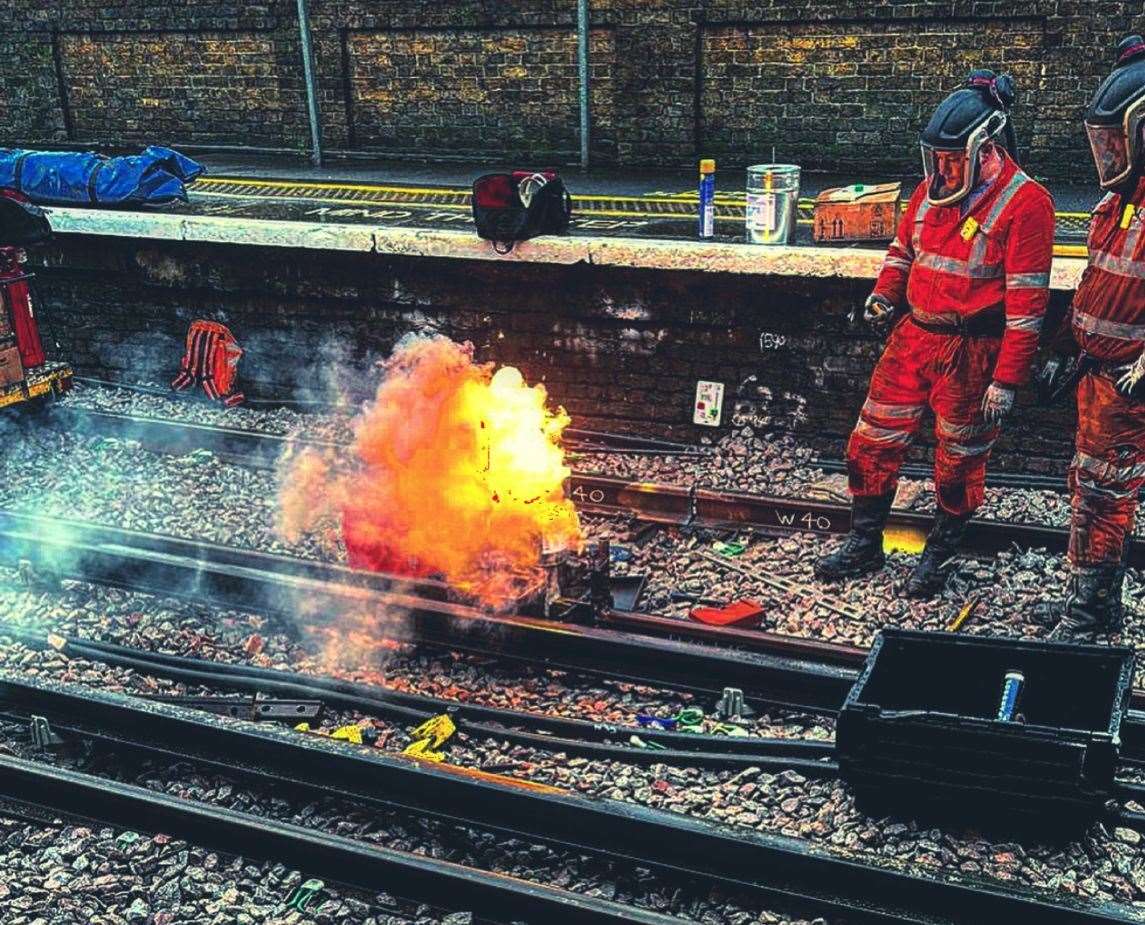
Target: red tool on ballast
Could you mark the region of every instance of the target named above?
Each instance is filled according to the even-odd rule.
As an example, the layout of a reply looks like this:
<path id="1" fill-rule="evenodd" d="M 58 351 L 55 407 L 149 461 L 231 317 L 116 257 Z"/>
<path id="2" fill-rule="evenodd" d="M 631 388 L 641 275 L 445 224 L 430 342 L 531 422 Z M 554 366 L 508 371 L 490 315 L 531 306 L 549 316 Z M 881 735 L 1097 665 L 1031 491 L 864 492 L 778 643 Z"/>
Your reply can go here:
<path id="1" fill-rule="evenodd" d="M 0 409 L 51 394 L 57 395 L 70 388 L 73 372 L 68 364 L 47 359 L 37 323 L 29 283 L 33 276 L 25 270 L 26 252 L 23 248 L 48 241 L 52 232 L 45 213 L 20 193 L 0 187 Z"/>

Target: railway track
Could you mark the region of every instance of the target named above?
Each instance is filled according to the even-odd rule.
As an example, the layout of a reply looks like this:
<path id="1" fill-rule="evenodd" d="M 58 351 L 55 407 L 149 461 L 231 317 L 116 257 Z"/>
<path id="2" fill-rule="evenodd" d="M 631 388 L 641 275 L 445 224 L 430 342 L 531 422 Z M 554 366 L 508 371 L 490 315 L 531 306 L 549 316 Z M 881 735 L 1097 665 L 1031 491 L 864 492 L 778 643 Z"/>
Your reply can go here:
<path id="1" fill-rule="evenodd" d="M 695 485 L 670 485 L 634 481 L 575 473 L 569 479 L 568 492 L 581 511 L 628 516 L 658 524 L 751 530 L 772 536 L 801 532 L 825 535 L 845 534 L 850 528 L 850 508 L 845 504 L 708 489 Z M 311 446 L 321 449 L 345 448 L 337 443 L 295 440 L 285 436 L 150 418 L 58 407 L 51 410 L 50 419 L 56 426 L 71 431 L 106 434 L 139 441 L 147 449 L 160 453 L 185 453 L 197 449 L 209 449 L 221 458 L 240 465 L 270 468 L 288 447 Z M 972 521 L 965 540 L 968 550 L 987 556 L 1016 546 L 1062 553 L 1068 547 L 1068 530 L 1044 525 L 977 519 Z M 931 515 L 895 509 L 887 526 L 900 535 L 921 544 L 932 523 Z M 1129 564 L 1145 568 L 1145 541 L 1135 537 L 1129 544 Z M 647 441 L 646 450 L 655 450 L 657 441 Z"/>
<path id="2" fill-rule="evenodd" d="M 399 606 L 411 613 L 417 638 L 431 644 L 542 663 L 559 668 L 712 694 L 739 681 L 751 698 L 826 714 L 836 709 L 865 654 L 863 649 L 739 630 L 712 630 L 654 614 L 603 613 L 597 625 L 583 626 L 515 617 L 493 617 L 452 602 L 444 585 L 430 581 L 407 582 L 401 590 L 389 576 L 357 573 L 337 566 L 86 524 L 69 524 L 0 511 L 2 558 L 9 563 L 25 558 L 38 567 L 118 586 L 215 601 L 225 606 L 288 614 L 301 595 L 316 602 L 317 608 L 348 606 Z M 696 491 L 604 480 L 604 488 L 616 488 L 616 510 L 654 522 L 710 525 L 697 515 L 709 501 Z M 1131 921 L 1123 908 L 1043 910 L 1034 906 L 955 907 L 951 921 Z M 471 734 L 526 733 L 519 742 L 566 751 L 583 746 L 589 734 L 584 728 L 544 729 L 532 743 L 520 717 L 470 716 Z M 1127 758 L 1145 761 L 1145 696 L 1135 697 L 1135 711 L 1123 728 Z M 873 921 L 928 921 L 922 907 L 866 908 Z M 807 757 L 793 753 L 773 756 L 753 742 L 754 754 L 733 745 L 728 768 L 749 757 L 762 765 L 771 757 L 797 761 Z M 729 508 L 727 523 L 780 533 L 798 529 L 776 516 L 777 525 L 739 520 L 738 508 Z M 65 642 L 78 657 L 100 657 L 100 646 L 73 639 Z M 439 704 L 390 703 L 384 709 L 408 708 L 411 720 Z M 719 752 L 683 754 L 670 759 L 700 763 Z M 814 908 L 838 912 L 845 901 L 837 896 Z M 571 487 L 603 491 L 601 480 L 575 481 Z M 801 903 L 825 901 L 807 889 L 796 897 Z M 821 752 L 814 758 L 825 773 L 832 773 Z M 140 671 L 178 668 L 171 664 L 138 667 Z M 619 760 L 631 760 L 631 751 L 620 746 Z M 647 863 L 646 851 L 629 857 Z M 607 498 L 582 503 L 601 505 Z M 966 898 L 951 895 L 956 905 Z"/>
<path id="3" fill-rule="evenodd" d="M 580 625 L 507 614 L 492 614 L 441 598 L 437 583 L 418 583 L 397 592 L 406 580 L 376 573 L 356 572 L 337 566 L 96 525 L 4 511 L 0 513 L 0 561 L 12 566 L 24 562 L 43 572 L 161 595 L 212 602 L 227 608 L 277 614 L 292 622 L 303 612 L 320 624 L 323 614 L 340 614 L 366 609 L 374 613 L 400 613 L 409 638 L 461 651 L 544 664 L 551 668 L 715 695 L 728 686 L 740 687 L 748 694 L 797 710 L 829 712 L 839 704 L 854 678 L 854 670 L 827 664 L 815 665 L 767 653 L 730 650 L 689 642 L 651 638 L 613 627 Z"/>
<path id="4" fill-rule="evenodd" d="M 10 566 L 25 562 L 50 573 L 166 596 L 180 596 L 233 609 L 275 613 L 292 623 L 304 601 L 307 614 L 338 614 L 353 608 L 370 608 L 373 613 L 400 612 L 406 617 L 406 639 L 441 647 L 582 674 L 715 696 L 726 687 L 740 687 L 749 699 L 787 709 L 830 715 L 837 711 L 867 658 L 865 649 L 821 641 L 736 629 L 702 627 L 660 615 L 604 610 L 593 626 L 506 614 L 492 614 L 445 599 L 438 582 L 425 582 L 398 592 L 391 589 L 403 580 L 377 573 L 358 572 L 333 565 L 90 524 L 64 522 L 0 510 L 0 562 Z M 1128 762 L 1145 763 L 1145 691 L 1135 691 L 1130 714 L 1123 728 L 1123 755 Z M 488 715 L 473 719 L 513 725 L 507 718 Z M 295 697 L 302 692 L 282 686 L 278 692 Z M 431 596 L 419 596 L 423 586 Z"/>
<path id="5" fill-rule="evenodd" d="M 1139 922 L 1139 918 L 1121 906 L 1049 900 L 1029 891 L 1001 887 L 967 878 L 937 879 L 864 864 L 791 838 L 740 831 L 626 803 L 586 798 L 554 788 L 458 768 L 399 758 L 277 729 L 226 721 L 169 706 L 57 683 L 36 683 L 4 673 L 0 678 L 0 709 L 8 719 L 47 718 L 57 733 L 90 741 L 104 748 L 164 762 L 194 762 L 229 775 L 318 797 L 347 799 L 386 812 L 399 810 L 643 865 L 679 877 L 708 882 L 761 901 L 850 923 Z M 662 922 L 664 918 L 495 876 L 484 882 L 472 872 L 429 862 L 417 866 L 406 856 L 225 810 L 162 796 L 76 772 L 0 755 L 0 792 L 17 801 L 116 825 L 148 827 L 227 851 L 277 859 L 340 882 L 373 890 L 384 889 L 423 896 L 448 885 L 451 899 L 503 921 L 520 914 L 530 921 L 608 922 L 619 921 Z"/>

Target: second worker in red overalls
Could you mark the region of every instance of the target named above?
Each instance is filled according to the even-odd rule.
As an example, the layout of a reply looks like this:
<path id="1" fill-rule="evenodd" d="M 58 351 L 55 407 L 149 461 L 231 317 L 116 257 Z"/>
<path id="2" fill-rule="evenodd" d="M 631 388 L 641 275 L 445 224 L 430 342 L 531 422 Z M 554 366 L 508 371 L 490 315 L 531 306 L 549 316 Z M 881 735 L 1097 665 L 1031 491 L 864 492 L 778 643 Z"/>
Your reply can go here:
<path id="1" fill-rule="evenodd" d="M 1027 382 L 1047 302 L 1054 232 L 1054 210 L 1050 193 L 1020 170 L 1009 112 L 1015 95 L 1013 79 L 980 69 L 939 105 L 920 137 L 926 176 L 912 194 L 864 312 L 869 323 L 894 324 L 847 448 L 849 487 L 853 497 L 852 530 L 839 550 L 818 560 L 814 571 L 822 580 L 856 577 L 884 566 L 883 528 L 891 508 L 901 464 L 928 406 L 935 415 L 937 513 L 926 546 L 904 589 L 909 596 L 930 597 L 941 589 L 970 517 L 983 501 L 986 464 L 1001 423 L 1012 407 L 1016 389 Z"/>
<path id="2" fill-rule="evenodd" d="M 1145 178 L 1145 37 L 1131 34 L 1119 43 L 1113 72 L 1099 86 L 1085 114 L 1085 125 L 1097 166 L 1099 183 L 1107 193 L 1094 210 L 1088 237 L 1089 263 L 1072 302 L 1072 335 L 1083 352 L 1078 362 L 1076 450 L 1068 476 L 1073 495 L 1068 556 L 1071 568 L 1070 588 L 1054 636 L 1091 638 L 1120 628 L 1123 618 L 1124 546 L 1134 523 L 1139 493 L 1145 483 Z"/>

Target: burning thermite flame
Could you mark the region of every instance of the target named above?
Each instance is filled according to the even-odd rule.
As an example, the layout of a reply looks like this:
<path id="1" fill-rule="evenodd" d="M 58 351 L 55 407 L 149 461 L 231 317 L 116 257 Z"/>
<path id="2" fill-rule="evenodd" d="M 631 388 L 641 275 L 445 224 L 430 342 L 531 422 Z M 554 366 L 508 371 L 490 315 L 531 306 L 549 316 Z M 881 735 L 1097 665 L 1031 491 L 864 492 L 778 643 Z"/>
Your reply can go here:
<path id="1" fill-rule="evenodd" d="M 543 385 L 528 386 L 516 368 L 474 363 L 471 345 L 436 336 L 403 339 L 385 365 L 375 398 L 355 421 L 351 465 L 331 465 L 312 450 L 297 455 L 286 468 L 280 492 L 281 527 L 290 540 L 313 528 L 323 514 L 340 515 L 348 555 L 352 566 L 416 576 L 437 575 L 487 604 L 500 607 L 542 580 L 541 551 L 580 547 L 582 536 L 575 508 L 564 494 L 563 483 L 569 474 L 559 438 L 570 419 L 563 409 L 549 410 Z"/>

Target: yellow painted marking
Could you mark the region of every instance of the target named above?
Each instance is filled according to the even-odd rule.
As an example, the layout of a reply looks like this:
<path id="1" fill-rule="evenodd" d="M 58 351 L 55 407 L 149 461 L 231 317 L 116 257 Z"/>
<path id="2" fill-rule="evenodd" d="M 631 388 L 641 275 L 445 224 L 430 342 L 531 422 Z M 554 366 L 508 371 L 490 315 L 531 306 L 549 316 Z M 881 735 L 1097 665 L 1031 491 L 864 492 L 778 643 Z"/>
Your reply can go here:
<path id="1" fill-rule="evenodd" d="M 884 531 L 884 540 L 883 544 L 885 552 L 903 552 L 913 554 L 920 553 L 924 548 L 927 536 L 926 530 L 920 528 L 903 526 L 888 526 Z"/>
<path id="2" fill-rule="evenodd" d="M 464 187 L 429 187 L 355 183 L 335 181 L 298 181 L 219 176 L 200 178 L 190 187 L 201 195 L 231 199 L 262 199 L 256 191 L 264 188 L 268 196 L 317 203 L 342 205 L 348 208 L 373 206 L 411 209 L 468 211 L 470 190 Z M 690 217 L 691 213 L 676 210 L 650 211 L 645 205 L 695 206 L 699 196 L 694 190 L 675 193 L 656 192 L 636 196 L 596 194 L 573 195 L 574 204 L 607 203 L 622 206 L 618 208 L 591 208 L 575 209 L 581 219 L 603 218 L 652 220 L 657 218 Z M 738 192 L 717 192 L 717 221 L 740 221 L 740 214 L 720 215 L 720 210 L 737 209 L 745 204 L 745 194 Z M 1082 244 L 1057 244 L 1054 249 L 1054 256 L 1085 257 L 1088 251 Z M 1056 217 L 1062 221 L 1089 221 L 1089 212 L 1057 212 Z M 349 193 L 372 193 L 381 198 L 314 195 L 326 191 Z M 804 196 L 797 203 L 803 213 L 813 208 L 814 200 Z M 213 187 L 243 187 L 251 187 L 250 193 L 217 190 Z M 813 225 L 812 218 L 797 218 L 798 225 Z M 410 201 L 419 197 L 435 197 L 438 201 Z M 452 202 L 439 200 L 455 197 L 465 200 Z"/>
<path id="3" fill-rule="evenodd" d="M 421 193 L 426 194 L 439 194 L 444 192 L 463 191 L 463 188 L 390 186 L 374 184 L 351 184 L 339 182 L 271 180 L 224 176 L 217 177 L 201 177 L 191 185 L 191 189 L 203 185 L 228 185 L 237 184 L 270 188 L 310 188 L 378 192 L 397 192 L 409 194 Z"/>
<path id="4" fill-rule="evenodd" d="M 282 200 L 295 199 L 311 203 L 330 203 L 346 207 L 389 206 L 408 208 L 419 208 L 435 210 L 450 209 L 470 211 L 470 204 L 410 202 L 402 200 L 370 199 L 353 199 L 300 195 L 298 196 L 279 196 L 273 198 Z M 250 200 L 255 197 L 249 194 L 216 191 L 194 190 L 201 195 L 213 197 Z"/>
<path id="5" fill-rule="evenodd" d="M 1074 244 L 1055 244 L 1053 251 L 1054 256 L 1071 257 L 1088 257 L 1088 250 L 1086 245 Z"/>

